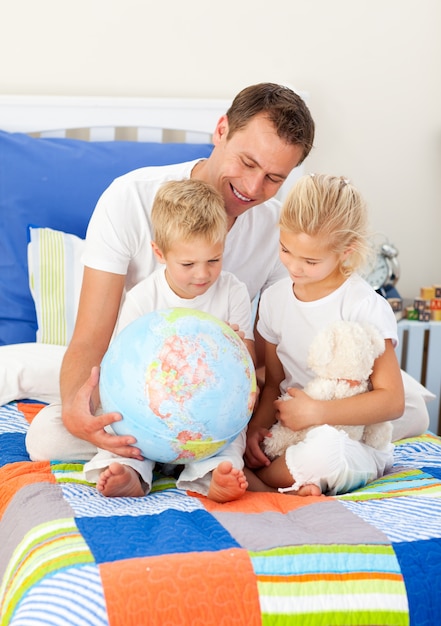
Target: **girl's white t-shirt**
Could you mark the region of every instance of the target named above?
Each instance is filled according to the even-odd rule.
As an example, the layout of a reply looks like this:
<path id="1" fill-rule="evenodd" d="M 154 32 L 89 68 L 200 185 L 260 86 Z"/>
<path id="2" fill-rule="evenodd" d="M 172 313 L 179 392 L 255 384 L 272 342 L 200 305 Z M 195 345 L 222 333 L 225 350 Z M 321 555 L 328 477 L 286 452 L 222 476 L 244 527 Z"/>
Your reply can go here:
<path id="1" fill-rule="evenodd" d="M 292 279 L 287 278 L 280 281 L 265 291 L 261 298 L 259 309 L 258 331 L 265 340 L 277 346 L 277 355 L 284 369 L 285 378 L 281 385 L 281 392 L 285 392 L 288 387 L 302 388 L 315 376 L 306 363 L 311 342 L 318 332 L 331 322 L 337 320 L 354 321 L 371 324 L 377 327 L 385 339 L 391 339 L 395 347 L 398 342 L 396 318 L 388 301 L 374 291 L 370 285 L 358 274 L 353 274 L 334 292 L 321 299 L 310 302 L 302 302 L 294 296 Z"/>

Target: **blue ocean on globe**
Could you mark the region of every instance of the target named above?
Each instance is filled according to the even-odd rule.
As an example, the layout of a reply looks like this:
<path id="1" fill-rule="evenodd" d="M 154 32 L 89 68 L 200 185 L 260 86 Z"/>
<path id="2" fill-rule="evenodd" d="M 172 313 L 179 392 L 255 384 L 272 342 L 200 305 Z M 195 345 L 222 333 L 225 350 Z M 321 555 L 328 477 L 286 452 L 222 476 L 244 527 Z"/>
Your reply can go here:
<path id="1" fill-rule="evenodd" d="M 134 436 L 145 458 L 166 463 L 183 464 L 213 456 L 233 441 L 249 421 L 256 394 L 256 381 L 253 362 L 242 340 L 229 326 L 213 316 L 193 309 L 177 308 L 152 312 L 137 319 L 119 333 L 108 348 L 101 365 L 100 388 L 101 404 L 105 412 L 118 411 L 124 419 L 111 425 L 117 434 Z"/>

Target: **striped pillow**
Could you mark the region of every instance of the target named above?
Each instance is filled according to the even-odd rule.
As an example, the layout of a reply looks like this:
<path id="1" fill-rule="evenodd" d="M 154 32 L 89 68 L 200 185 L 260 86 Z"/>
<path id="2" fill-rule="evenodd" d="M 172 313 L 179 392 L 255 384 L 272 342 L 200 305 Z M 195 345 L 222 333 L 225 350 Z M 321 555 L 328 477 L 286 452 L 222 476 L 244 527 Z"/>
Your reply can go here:
<path id="1" fill-rule="evenodd" d="M 77 312 L 83 272 L 83 266 L 80 260 L 84 246 L 84 240 L 74 235 L 47 228 L 39 228 L 29 227 L 28 260 L 29 284 L 35 304 L 38 328 L 36 338 L 37 342 L 46 344 L 67 345 L 72 335 Z"/>

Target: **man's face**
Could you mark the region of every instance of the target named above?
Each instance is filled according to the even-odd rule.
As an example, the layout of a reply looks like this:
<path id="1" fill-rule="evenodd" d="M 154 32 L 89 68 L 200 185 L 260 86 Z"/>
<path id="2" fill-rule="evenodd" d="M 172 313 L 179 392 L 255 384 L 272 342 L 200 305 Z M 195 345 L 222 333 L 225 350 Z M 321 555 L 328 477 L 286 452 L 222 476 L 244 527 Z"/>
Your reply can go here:
<path id="1" fill-rule="evenodd" d="M 303 151 L 301 146 L 289 144 L 279 137 L 272 123 L 263 115 L 257 115 L 242 129 L 237 131 L 228 139 L 228 121 L 226 116 L 222 117 L 217 126 L 213 138 L 215 147 L 211 156 L 210 181 L 223 195 L 227 215 L 233 220 L 250 208 L 262 203 L 275 195 L 291 171 L 301 160 Z"/>

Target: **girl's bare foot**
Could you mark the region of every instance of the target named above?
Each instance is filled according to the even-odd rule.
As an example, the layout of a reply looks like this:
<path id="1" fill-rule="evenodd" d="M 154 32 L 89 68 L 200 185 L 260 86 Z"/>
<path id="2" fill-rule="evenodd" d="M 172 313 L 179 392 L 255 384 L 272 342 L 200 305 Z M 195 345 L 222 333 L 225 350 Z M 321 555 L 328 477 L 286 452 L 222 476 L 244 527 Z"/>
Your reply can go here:
<path id="1" fill-rule="evenodd" d="M 322 495 L 322 493 L 321 488 L 314 484 L 305 484 L 296 491 L 292 492 L 294 494 L 292 495 L 307 496 L 318 496 Z"/>
<path id="2" fill-rule="evenodd" d="M 213 471 L 209 490 L 208 494 L 208 498 L 214 501 L 222 503 L 238 499 L 244 494 L 248 486 L 247 480 L 243 471 L 233 467 L 230 461 L 222 461 Z"/>
<path id="3" fill-rule="evenodd" d="M 255 492 L 262 492 L 281 493 L 277 488 L 268 485 L 261 480 L 252 470 L 245 468 L 245 474 L 248 481 L 248 490 Z M 310 496 L 318 496 L 322 495 L 321 488 L 314 484 L 305 484 L 295 491 L 287 489 L 282 492 L 287 495 Z"/>
<path id="4" fill-rule="evenodd" d="M 101 473 L 96 486 L 97 490 L 107 497 L 140 497 L 146 495 L 141 483 L 139 474 L 134 469 L 129 466 L 114 462 L 112 463 Z"/>

